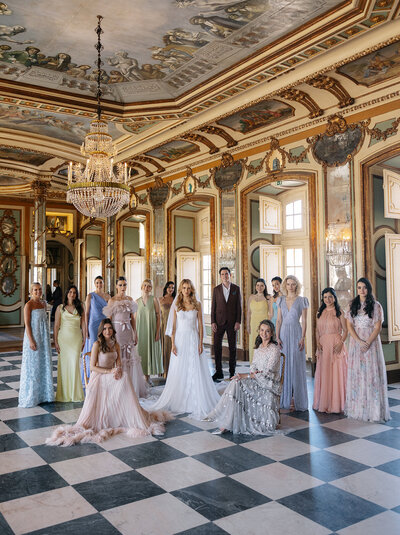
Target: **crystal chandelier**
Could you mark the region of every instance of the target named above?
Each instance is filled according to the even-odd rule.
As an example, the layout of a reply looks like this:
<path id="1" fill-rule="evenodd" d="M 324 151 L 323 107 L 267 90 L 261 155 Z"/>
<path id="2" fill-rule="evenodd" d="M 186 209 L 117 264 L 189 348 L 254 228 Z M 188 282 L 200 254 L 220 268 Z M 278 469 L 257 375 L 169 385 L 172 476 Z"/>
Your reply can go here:
<path id="1" fill-rule="evenodd" d="M 156 275 L 163 275 L 164 273 L 164 249 L 163 244 L 159 243 L 154 243 L 151 256 L 151 266 Z"/>
<path id="2" fill-rule="evenodd" d="M 226 266 L 233 270 L 235 266 L 236 258 L 236 245 L 234 236 L 230 236 L 225 230 L 223 230 L 219 245 L 219 261 L 220 267 Z"/>
<path id="3" fill-rule="evenodd" d="M 98 24 L 95 30 L 98 39 L 95 47 L 98 53 L 97 62 L 97 118 L 90 123 L 90 131 L 86 136 L 81 148 L 82 155 L 86 157 L 86 167 L 78 163 L 73 165 L 70 161 L 68 172 L 67 202 L 72 203 L 79 212 L 88 217 L 101 218 L 113 216 L 121 210 L 123 206 L 128 204 L 130 199 L 130 189 L 128 185 L 128 174 L 127 165 L 119 163 L 114 171 L 113 157 L 118 153 L 112 141 L 112 137 L 108 132 L 107 122 L 101 118 L 101 67 L 103 63 L 101 59 L 101 51 L 103 47 L 101 43 L 101 35 L 103 31 L 101 27 L 102 16 L 97 16 Z"/>
<path id="4" fill-rule="evenodd" d="M 345 228 L 341 225 L 329 224 L 326 240 L 326 254 L 329 264 L 334 267 L 343 267 L 349 265 L 352 260 L 352 255 L 351 232 L 349 228 Z"/>

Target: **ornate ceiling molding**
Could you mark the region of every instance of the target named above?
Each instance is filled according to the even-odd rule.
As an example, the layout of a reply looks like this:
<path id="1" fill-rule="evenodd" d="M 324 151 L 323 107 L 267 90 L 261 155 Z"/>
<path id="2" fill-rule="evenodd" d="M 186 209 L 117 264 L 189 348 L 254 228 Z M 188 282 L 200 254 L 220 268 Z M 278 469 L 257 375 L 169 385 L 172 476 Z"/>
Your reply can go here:
<path id="1" fill-rule="evenodd" d="M 213 135 L 216 135 L 224 139 L 227 143 L 227 147 L 230 148 L 236 146 L 238 143 L 230 134 L 223 129 L 215 126 L 210 125 L 206 125 L 197 129 L 199 130 L 199 131 Z"/>
<path id="2" fill-rule="evenodd" d="M 329 76 L 320 74 L 313 78 L 308 81 L 307 83 L 312 86 L 319 89 L 325 90 L 329 92 L 334 95 L 337 99 L 339 108 L 343 108 L 348 106 L 354 103 L 354 98 L 350 96 L 350 95 L 340 82 L 336 79 Z"/>
<path id="3" fill-rule="evenodd" d="M 308 118 L 314 118 L 322 115 L 324 112 L 312 98 L 305 92 L 294 88 L 290 88 L 285 90 L 278 93 L 279 96 L 288 100 L 298 102 L 305 106 L 310 113 Z"/>
<path id="4" fill-rule="evenodd" d="M 213 154 L 219 152 L 219 148 L 210 140 L 206 137 L 195 133 L 190 132 L 188 133 L 178 137 L 177 139 L 182 139 L 198 143 L 201 143 L 205 145 L 210 149 L 208 153 Z"/>

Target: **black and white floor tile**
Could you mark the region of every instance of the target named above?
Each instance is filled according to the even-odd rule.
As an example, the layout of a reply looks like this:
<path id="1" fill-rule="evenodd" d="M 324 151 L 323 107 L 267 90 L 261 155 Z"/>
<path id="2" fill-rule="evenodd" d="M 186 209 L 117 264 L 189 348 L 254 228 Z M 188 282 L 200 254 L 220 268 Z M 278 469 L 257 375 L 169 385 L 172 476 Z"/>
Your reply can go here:
<path id="1" fill-rule="evenodd" d="M 282 430 L 288 433 L 269 437 L 219 436 L 211 434 L 215 424 L 195 421 L 183 415 L 170 422 L 164 436 L 133 439 L 118 435 L 100 445 L 88 444 L 65 448 L 48 447 L 43 444 L 56 425 L 75 422 L 82 404 L 66 403 L 45 404 L 29 409 L 17 408 L 21 353 L 0 353 L 0 534 L 68 535 L 72 534 L 97 535 L 213 535 L 224 534 L 273 535 L 277 534 L 316 535 L 398 535 L 400 531 L 400 383 L 389 387 L 392 420 L 385 424 L 355 422 L 339 415 L 293 412 L 282 414 Z M 56 381 L 56 360 L 54 356 L 54 375 Z M 312 378 L 308 389 L 312 397 Z M 248 364 L 242 362 L 241 367 L 247 369 Z"/>

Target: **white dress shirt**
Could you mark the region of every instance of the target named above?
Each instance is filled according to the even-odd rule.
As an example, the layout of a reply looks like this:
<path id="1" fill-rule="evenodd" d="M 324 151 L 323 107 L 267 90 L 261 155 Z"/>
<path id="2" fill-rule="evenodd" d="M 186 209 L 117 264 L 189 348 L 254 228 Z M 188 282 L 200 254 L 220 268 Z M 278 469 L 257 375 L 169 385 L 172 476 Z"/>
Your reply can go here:
<path id="1" fill-rule="evenodd" d="M 222 285 L 224 297 L 226 302 L 228 302 L 230 291 L 231 284 L 230 282 L 228 287 L 226 287 L 223 283 Z"/>

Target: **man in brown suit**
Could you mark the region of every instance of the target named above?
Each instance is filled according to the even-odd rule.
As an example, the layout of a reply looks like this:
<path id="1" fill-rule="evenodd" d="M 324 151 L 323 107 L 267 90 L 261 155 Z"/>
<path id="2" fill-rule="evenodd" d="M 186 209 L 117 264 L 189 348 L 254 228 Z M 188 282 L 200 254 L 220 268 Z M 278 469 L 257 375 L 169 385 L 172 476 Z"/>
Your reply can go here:
<path id="1" fill-rule="evenodd" d="M 219 272 L 221 280 L 221 284 L 215 287 L 213 291 L 211 311 L 211 324 L 214 335 L 214 348 L 216 372 L 213 376 L 214 381 L 222 380 L 224 378 L 222 368 L 222 342 L 225 331 L 227 334 L 229 349 L 229 367 L 230 377 L 235 376 L 236 356 L 236 334 L 240 327 L 242 310 L 241 305 L 241 295 L 239 286 L 232 284 L 230 278 L 231 276 L 230 269 L 222 266 Z"/>

